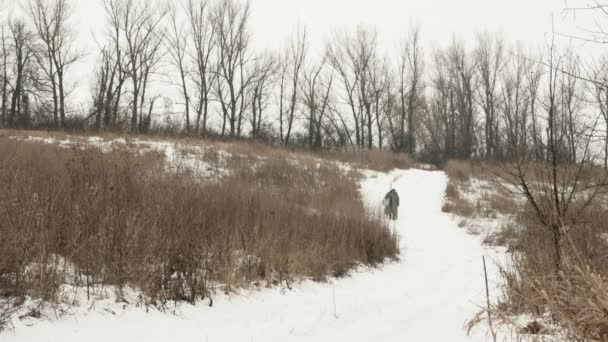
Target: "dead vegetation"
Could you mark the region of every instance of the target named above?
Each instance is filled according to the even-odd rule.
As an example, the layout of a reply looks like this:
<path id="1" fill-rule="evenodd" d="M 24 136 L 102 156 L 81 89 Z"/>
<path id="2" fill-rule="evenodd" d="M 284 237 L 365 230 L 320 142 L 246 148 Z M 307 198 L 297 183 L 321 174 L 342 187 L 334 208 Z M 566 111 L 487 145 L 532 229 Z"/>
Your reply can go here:
<path id="1" fill-rule="evenodd" d="M 464 218 L 482 217 L 483 218 L 495 218 L 499 215 L 514 215 L 519 211 L 519 206 L 511 193 L 497 183 L 493 176 L 495 169 L 494 165 L 487 163 L 457 160 L 451 160 L 446 163 L 444 169 L 448 177 L 448 184 L 446 190 L 446 200 L 443 207 L 443 211 L 451 213 Z M 468 198 L 466 194 L 476 196 Z"/>
<path id="2" fill-rule="evenodd" d="M 349 149 L 330 151 L 321 151 L 317 152 L 295 147 L 274 146 L 263 142 L 205 138 L 197 137 L 173 135 L 144 135 L 132 134 L 128 135 L 105 132 L 101 134 L 93 131 L 91 136 L 84 133 L 53 131 L 0 129 L 0 137 L 52 139 L 58 141 L 84 142 L 91 137 L 98 137 L 106 141 L 110 141 L 118 139 L 125 139 L 128 143 L 134 141 L 170 142 L 178 144 L 185 149 L 201 147 L 208 150 L 223 151 L 253 160 L 262 157 L 278 159 L 282 158 L 303 161 L 310 163 L 327 162 L 334 163 L 338 162 L 346 164 L 352 167 L 380 171 L 389 171 L 393 169 L 408 169 L 416 166 L 416 162 L 405 153 L 395 153 L 390 151 Z"/>
<path id="3" fill-rule="evenodd" d="M 476 170 L 474 166 L 473 162 L 466 160 L 449 160 L 446 164 L 444 168 L 445 171 L 448 176 L 450 181 L 457 182 L 464 182 L 469 180 L 474 174 Z"/>
<path id="4" fill-rule="evenodd" d="M 333 159 L 337 160 L 371 170 L 382 171 L 389 171 L 393 169 L 408 169 L 414 167 L 416 163 L 407 154 L 401 153 L 396 153 L 388 151 L 370 150 L 363 151 L 355 150 L 349 150 L 345 151 L 326 152 L 321 154 L 321 156 L 329 160 Z"/>
<path id="5" fill-rule="evenodd" d="M 367 214 L 360 199 L 356 172 L 346 173 L 334 166 L 315 163 L 295 163 L 279 158 L 258 159 L 255 164 L 246 158 L 237 157 L 229 159 L 230 171 L 220 182 L 201 182 L 187 169 L 166 173 L 157 154 L 135 155 L 125 149 L 104 153 L 94 148 L 60 148 L 56 146 L 15 141 L 0 136 L 0 151 L 3 161 L 0 165 L 0 207 L 0 296 L 6 298 L 39 298 L 54 302 L 65 283 L 86 288 L 88 294 L 105 287 L 115 288 L 119 299 L 123 288 L 130 285 L 143 291 L 147 303 L 159 305 L 173 300 L 194 302 L 212 296 L 215 291 L 231 291 L 240 287 L 283 285 L 289 287 L 291 282 L 303 278 L 322 280 L 331 275 L 343 275 L 358 264 L 375 265 L 398 256 L 397 238 L 380 219 Z"/>
<path id="6" fill-rule="evenodd" d="M 473 174 L 473 166 L 470 161 L 451 160 L 446 163 L 444 169 L 449 179 L 449 180 L 446 190 L 446 200 L 441 211 L 448 213 L 452 213 L 462 217 L 469 217 L 473 216 L 475 209 L 474 204 L 464 198 L 463 197 L 461 188 L 467 185 Z"/>
<path id="7" fill-rule="evenodd" d="M 450 183 L 446 189 L 446 200 L 442 208 L 442 212 L 451 213 L 463 217 L 472 217 L 475 212 L 475 206 L 471 202 L 466 199 L 462 197 L 460 189 L 458 184 Z"/>
<path id="8" fill-rule="evenodd" d="M 559 270 L 555 269 L 556 250 L 552 244 L 552 232 L 544 228 L 534 216 L 532 211 L 529 207 L 517 218 L 518 229 L 511 228 L 502 232 L 500 235 L 512 242 L 512 266 L 502 271 L 505 280 L 503 297 L 495 309 L 499 316 L 512 318 L 521 315 L 529 315 L 544 324 L 553 326 L 567 335 L 557 340 L 579 341 L 577 340 L 604 341 L 608 339 L 608 314 L 605 308 L 608 289 L 606 281 L 608 275 L 607 252 L 608 245 L 605 210 L 594 211 L 589 213 L 584 222 L 570 227 L 561 248 L 562 262 Z"/>
<path id="9" fill-rule="evenodd" d="M 446 193 L 446 206 L 450 212 L 462 217 L 483 216 L 471 201 L 463 200 L 461 192 L 467 190 L 474 179 L 494 179 L 504 183 L 488 182 L 495 186 L 490 195 L 480 195 L 486 210 L 506 215 L 511 218 L 502 225 L 502 229 L 486 237 L 484 242 L 491 245 L 508 247 L 512 257 L 508 267 L 502 268 L 503 292 L 500 299 L 489 310 L 494 318 L 494 324 L 517 330 L 519 340 L 534 340 L 541 337 L 553 341 L 608 341 L 608 252 L 608 230 L 606 226 L 606 193 L 600 188 L 606 176 L 605 170 L 595 167 L 560 166 L 556 172 L 563 201 L 569 200 L 568 193 L 574 193 L 559 220 L 559 242 L 556 250 L 555 230 L 537 212 L 547 212 L 552 207 L 551 198 L 544 198 L 545 194 L 551 194 L 552 185 L 550 168 L 538 163 L 529 162 L 525 182 L 536 202 L 512 200 L 518 194 L 505 192 L 505 184 L 509 182 L 508 173 L 517 166 L 506 164 L 480 167 L 478 173 L 463 162 L 447 163 L 446 172 L 451 179 Z M 470 322 L 472 326 L 480 323 L 487 324 L 485 311 Z M 522 179 L 513 178 L 514 186 Z M 520 192 L 519 199 L 525 199 L 525 194 Z"/>

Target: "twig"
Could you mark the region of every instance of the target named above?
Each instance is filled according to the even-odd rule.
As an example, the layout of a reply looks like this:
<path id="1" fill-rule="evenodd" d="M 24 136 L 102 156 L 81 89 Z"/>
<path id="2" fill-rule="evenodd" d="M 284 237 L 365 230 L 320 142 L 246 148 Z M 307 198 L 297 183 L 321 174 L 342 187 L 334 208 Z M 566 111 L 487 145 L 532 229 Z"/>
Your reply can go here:
<path id="1" fill-rule="evenodd" d="M 486 296 L 487 312 L 490 331 L 493 341 L 496 342 L 497 338 L 496 333 L 493 327 L 491 312 L 490 298 L 488 281 L 487 268 L 486 263 L 485 256 L 482 256 L 484 271 L 485 286 L 486 292 Z"/>

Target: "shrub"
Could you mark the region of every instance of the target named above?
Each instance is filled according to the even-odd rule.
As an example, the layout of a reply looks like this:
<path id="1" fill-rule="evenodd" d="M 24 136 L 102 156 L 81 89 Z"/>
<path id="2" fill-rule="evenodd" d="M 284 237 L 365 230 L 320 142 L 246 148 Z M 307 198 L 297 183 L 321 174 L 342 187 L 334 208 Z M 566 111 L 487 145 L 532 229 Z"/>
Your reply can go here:
<path id="1" fill-rule="evenodd" d="M 472 177 L 473 173 L 473 166 L 471 161 L 465 160 L 449 160 L 444 168 L 446 173 L 451 180 L 463 182 L 468 180 Z"/>
<path id="2" fill-rule="evenodd" d="M 488 238 L 486 242 L 502 245 L 507 245 L 512 253 L 509 267 L 502 270 L 503 286 L 503 296 L 492 311 L 499 322 L 513 328 L 514 317 L 524 315 L 533 319 L 533 323 L 553 327 L 546 333 L 551 333 L 557 341 L 604 341 L 608 339 L 608 264 L 606 263 L 608 243 L 608 230 L 605 224 L 605 213 L 602 193 L 587 209 L 583 218 L 574 211 L 565 217 L 562 230 L 564 237 L 560 244 L 561 261 L 557 269 L 556 264 L 557 253 L 553 240 L 553 231 L 541 222 L 530 204 L 517 207 L 516 203 L 507 204 L 503 201 L 492 200 L 487 203 L 503 212 L 514 214 L 514 221 L 498 233 Z M 539 333 L 524 327 L 519 332 L 526 335 Z M 580 198 L 571 204 L 575 207 L 582 207 L 581 201 L 589 199 Z"/>
<path id="3" fill-rule="evenodd" d="M 466 199 L 461 196 L 461 193 L 459 188 L 459 184 L 450 181 L 446 189 L 446 200 L 442 209 L 443 212 L 455 214 L 465 218 L 472 217 L 475 212 L 475 206 Z"/>
<path id="4" fill-rule="evenodd" d="M 63 149 L 52 145 L 18 142 L 0 137 L 0 155 L 4 156 L 0 169 L 0 260 L 0 290 L 18 297 L 30 296 L 52 301 L 65 282 L 93 290 L 100 286 L 113 285 L 120 291 L 126 285 L 139 287 L 155 304 L 175 299 L 192 301 L 210 296 L 218 288 L 228 291 L 255 283 L 270 285 L 303 277 L 322 279 L 331 274 L 341 274 L 358 264 L 374 265 L 398 255 L 397 238 L 380 219 L 367 214 L 360 199 L 355 173 L 345 174 L 336 167 L 295 163 L 273 158 L 255 163 L 235 156 L 228 163 L 231 172 L 219 182 L 202 182 L 183 167 L 167 174 L 156 154 L 135 155 L 125 149 L 106 153 L 90 148 Z"/>

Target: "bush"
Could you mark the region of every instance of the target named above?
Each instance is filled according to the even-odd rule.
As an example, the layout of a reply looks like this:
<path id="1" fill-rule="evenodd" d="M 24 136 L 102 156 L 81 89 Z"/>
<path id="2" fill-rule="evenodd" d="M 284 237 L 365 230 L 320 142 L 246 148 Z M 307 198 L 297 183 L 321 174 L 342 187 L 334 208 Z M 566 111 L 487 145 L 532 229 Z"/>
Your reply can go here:
<path id="1" fill-rule="evenodd" d="M 509 268 L 502 270 L 503 283 L 503 296 L 492 311 L 499 322 L 513 328 L 514 317 L 525 315 L 533 319 L 533 323 L 552 327 L 551 331 L 544 331 L 555 335 L 555 340 L 566 341 L 608 341 L 608 266 L 606 262 L 608 245 L 608 229 L 605 224 L 605 212 L 602 201 L 599 197 L 585 212 L 584 217 L 580 217 L 576 211 L 565 217 L 562 231 L 564 236 L 560 244 L 561 260 L 558 268 L 556 264 L 557 256 L 553 233 L 547 225 L 540 221 L 530 204 L 520 206 L 518 213 L 513 207 L 513 203 L 506 205 L 504 201 L 492 200 L 488 202 L 493 208 L 516 215 L 513 223 L 505 226 L 504 230 L 488 238 L 487 242 L 503 245 L 508 245 L 512 254 Z M 525 335 L 539 333 L 524 327 L 519 331 Z M 584 199 L 580 197 L 572 206 L 581 207 Z"/>
<path id="2" fill-rule="evenodd" d="M 372 150 L 343 150 L 345 151 L 326 152 L 321 154 L 323 157 L 353 164 L 363 168 L 380 171 L 390 171 L 397 168 L 400 169 L 408 169 L 414 167 L 416 162 L 404 153 L 396 153 L 388 151 Z"/>
<path id="3" fill-rule="evenodd" d="M 461 193 L 459 188 L 459 184 L 454 182 L 450 181 L 446 188 L 446 200 L 442 208 L 443 212 L 455 214 L 462 217 L 467 218 L 472 217 L 475 213 L 475 207 L 466 199 L 461 196 Z"/>
<path id="4" fill-rule="evenodd" d="M 448 176 L 451 180 L 458 181 L 462 182 L 467 181 L 472 177 L 473 173 L 473 166 L 471 161 L 465 160 L 449 160 L 445 166 L 445 171 Z"/>
<path id="5" fill-rule="evenodd" d="M 111 285 L 119 290 L 128 285 L 139 287 L 154 303 L 172 300 L 192 301 L 209 296 L 218 288 L 228 291 L 255 283 L 270 285 L 303 277 L 321 279 L 332 274 L 340 274 L 359 263 L 373 265 L 398 255 L 397 238 L 381 220 L 367 215 L 359 198 L 356 174 L 345 174 L 334 167 L 297 164 L 278 159 L 271 159 L 255 164 L 237 158 L 230 162 L 230 173 L 219 182 L 205 183 L 185 170 L 169 173 L 164 171 L 156 154 L 137 156 L 125 150 L 116 150 L 105 154 L 95 149 L 62 149 L 56 146 L 17 142 L 0 137 L 0 155 L 4 156 L 0 169 L 0 260 L 0 289 L 16 297 L 30 296 L 53 301 L 64 282 L 89 288 Z"/>

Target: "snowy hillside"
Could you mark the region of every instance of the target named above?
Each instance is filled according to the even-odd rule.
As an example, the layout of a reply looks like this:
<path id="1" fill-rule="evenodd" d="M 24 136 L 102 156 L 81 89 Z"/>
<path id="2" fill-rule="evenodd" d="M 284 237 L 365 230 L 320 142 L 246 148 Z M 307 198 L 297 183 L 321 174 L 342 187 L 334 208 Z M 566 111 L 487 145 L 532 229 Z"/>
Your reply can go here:
<path id="1" fill-rule="evenodd" d="M 200 303 L 196 306 L 182 305 L 175 309 L 175 314 L 151 311 L 114 304 L 106 310 L 92 310 L 65 317 L 55 322 L 48 321 L 32 323 L 27 320 L 17 322 L 14 330 L 0 335 L 0 341 L 222 341 L 484 341 L 489 339 L 485 331 L 475 331 L 473 336 L 467 336 L 464 325 L 480 308 L 485 299 L 484 279 L 481 258 L 484 254 L 499 260 L 503 258 L 503 254 L 483 248 L 479 239 L 458 228 L 456 221 L 441 211 L 447 179 L 444 173 L 416 170 L 385 173 L 368 172 L 360 188 L 370 209 L 374 209 L 392 184 L 401 197 L 399 220 L 394 223 L 394 228 L 401 236 L 401 262 L 386 265 L 378 270 L 362 270 L 347 278 L 334 280 L 329 284 L 305 282 L 296 286 L 291 290 L 277 288 L 236 295 L 216 297 L 213 308 Z M 490 265 L 490 281 L 497 278 L 495 268 Z"/>

